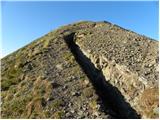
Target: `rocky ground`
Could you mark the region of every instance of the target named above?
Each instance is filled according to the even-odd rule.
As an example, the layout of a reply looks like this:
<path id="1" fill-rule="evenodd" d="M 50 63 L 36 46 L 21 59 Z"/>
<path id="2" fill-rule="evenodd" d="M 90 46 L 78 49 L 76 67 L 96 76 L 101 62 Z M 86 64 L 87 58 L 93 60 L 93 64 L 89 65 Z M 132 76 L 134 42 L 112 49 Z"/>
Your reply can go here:
<path id="1" fill-rule="evenodd" d="M 7 56 L 1 60 L 1 73 L 2 77 L 1 82 L 2 118 L 92 118 L 154 118 L 158 118 L 158 57 L 158 42 L 149 38 L 137 34 L 133 32 L 129 31 L 107 22 L 92 22 L 84 21 L 64 26 L 49 33 L 26 46 Z"/>
<path id="2" fill-rule="evenodd" d="M 119 90 L 125 98 L 127 102 L 129 102 L 132 107 L 145 118 L 156 117 L 158 113 L 158 77 L 159 73 L 158 64 L 158 42 L 154 40 L 148 38 L 144 36 L 141 36 L 133 32 L 124 29 L 118 26 L 108 23 L 102 24 L 104 23 L 97 23 L 94 28 L 91 29 L 81 30 L 76 33 L 74 40 L 79 47 L 82 51 L 94 64 L 96 68 L 102 71 L 107 81 L 118 88 Z"/>

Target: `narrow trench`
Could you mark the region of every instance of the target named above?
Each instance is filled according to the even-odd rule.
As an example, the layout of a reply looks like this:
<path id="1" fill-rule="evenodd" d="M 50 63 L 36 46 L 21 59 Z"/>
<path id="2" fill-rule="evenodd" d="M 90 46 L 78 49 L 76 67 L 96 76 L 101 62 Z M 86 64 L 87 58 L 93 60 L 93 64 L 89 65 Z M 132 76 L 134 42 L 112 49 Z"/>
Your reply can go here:
<path id="1" fill-rule="evenodd" d="M 74 56 L 77 62 L 80 66 L 89 79 L 93 86 L 96 91 L 96 93 L 101 100 L 102 102 L 101 107 L 103 107 L 104 111 L 107 114 L 109 114 L 114 117 L 112 118 L 123 119 L 130 119 L 128 118 L 136 119 L 140 118 L 140 117 L 132 107 L 125 101 L 124 97 L 118 89 L 106 81 L 102 71 L 99 70 L 95 68 L 94 64 L 86 57 L 80 49 L 74 42 L 74 33 L 73 33 L 69 35 L 64 37 L 66 43 L 70 50 Z M 108 109 L 111 109 L 109 110 L 114 112 L 108 112 Z"/>

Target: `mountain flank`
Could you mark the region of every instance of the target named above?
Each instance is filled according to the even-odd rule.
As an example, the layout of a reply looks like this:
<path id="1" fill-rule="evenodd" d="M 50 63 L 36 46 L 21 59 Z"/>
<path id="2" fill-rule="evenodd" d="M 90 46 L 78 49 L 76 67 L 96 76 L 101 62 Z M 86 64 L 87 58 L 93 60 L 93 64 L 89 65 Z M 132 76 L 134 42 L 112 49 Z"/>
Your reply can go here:
<path id="1" fill-rule="evenodd" d="M 92 119 L 99 118 L 109 119 L 114 118 L 158 118 L 159 116 L 159 99 L 158 76 L 159 74 L 158 41 L 152 39 L 120 27 L 105 21 L 101 22 L 82 21 L 82 22 L 75 23 L 63 26 L 47 34 L 2 59 L 1 60 L 1 118 L 54 118 L 77 118 L 81 119 L 86 118 Z"/>

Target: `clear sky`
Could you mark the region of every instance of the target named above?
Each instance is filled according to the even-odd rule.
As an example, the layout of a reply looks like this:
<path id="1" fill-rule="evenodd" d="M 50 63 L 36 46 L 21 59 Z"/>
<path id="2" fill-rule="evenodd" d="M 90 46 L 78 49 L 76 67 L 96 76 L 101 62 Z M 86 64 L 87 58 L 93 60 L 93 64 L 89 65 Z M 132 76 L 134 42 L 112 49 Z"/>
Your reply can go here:
<path id="1" fill-rule="evenodd" d="M 1 18 L 2 22 L 2 57 L 20 48 L 34 40 L 55 29 L 62 25 L 71 23 L 82 20 L 99 21 L 108 21 L 141 34 L 145 35 L 151 38 L 158 40 L 158 1 L 146 1 L 140 2 L 136 1 L 120 2 L 111 2 L 107 1 L 95 2 L 97 1 L 91 2 L 51 2 L 35 2 L 2 2 L 2 14 Z"/>

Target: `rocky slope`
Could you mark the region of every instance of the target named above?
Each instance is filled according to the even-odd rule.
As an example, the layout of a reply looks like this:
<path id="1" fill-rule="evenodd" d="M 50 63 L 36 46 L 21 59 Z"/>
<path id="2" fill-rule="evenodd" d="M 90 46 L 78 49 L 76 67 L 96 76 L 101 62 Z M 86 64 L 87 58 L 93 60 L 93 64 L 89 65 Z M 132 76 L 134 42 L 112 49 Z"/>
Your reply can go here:
<path id="1" fill-rule="evenodd" d="M 26 46 L 7 56 L 1 60 L 1 97 L 2 101 L 1 110 L 1 117 L 4 118 L 107 118 L 158 118 L 158 110 L 159 106 L 158 99 L 158 73 L 159 75 L 158 66 L 158 42 L 149 38 L 140 35 L 107 22 L 94 22 L 84 21 L 64 26 L 49 33 Z"/>

